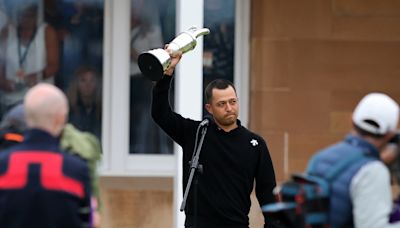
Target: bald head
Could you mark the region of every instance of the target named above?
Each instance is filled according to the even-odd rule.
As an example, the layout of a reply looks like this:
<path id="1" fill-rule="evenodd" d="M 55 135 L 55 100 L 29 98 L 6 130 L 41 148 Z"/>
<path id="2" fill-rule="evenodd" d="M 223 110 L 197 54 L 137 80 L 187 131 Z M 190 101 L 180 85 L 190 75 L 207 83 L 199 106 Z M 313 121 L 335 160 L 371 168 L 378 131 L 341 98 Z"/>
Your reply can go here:
<path id="1" fill-rule="evenodd" d="M 55 136 L 58 136 L 62 130 L 65 124 L 67 119 L 68 107 L 67 98 L 61 90 L 54 86 L 50 84 L 41 83 L 33 87 L 29 90 L 25 96 L 24 101 L 24 105 L 26 121 L 29 128 L 38 128 L 46 131 Z"/>

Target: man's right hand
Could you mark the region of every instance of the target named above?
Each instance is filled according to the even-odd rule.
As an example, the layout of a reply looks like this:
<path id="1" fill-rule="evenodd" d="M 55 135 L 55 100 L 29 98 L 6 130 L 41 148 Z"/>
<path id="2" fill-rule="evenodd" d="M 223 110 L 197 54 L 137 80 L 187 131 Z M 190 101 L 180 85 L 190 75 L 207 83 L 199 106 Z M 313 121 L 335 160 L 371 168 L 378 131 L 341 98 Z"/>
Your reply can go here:
<path id="1" fill-rule="evenodd" d="M 168 49 L 168 45 L 165 46 L 165 51 L 166 51 L 170 54 L 171 62 L 167 69 L 165 70 L 164 74 L 168 76 L 172 76 L 173 73 L 176 66 L 179 62 L 182 57 L 182 52 L 180 51 L 177 52 L 172 55 L 172 51 Z"/>

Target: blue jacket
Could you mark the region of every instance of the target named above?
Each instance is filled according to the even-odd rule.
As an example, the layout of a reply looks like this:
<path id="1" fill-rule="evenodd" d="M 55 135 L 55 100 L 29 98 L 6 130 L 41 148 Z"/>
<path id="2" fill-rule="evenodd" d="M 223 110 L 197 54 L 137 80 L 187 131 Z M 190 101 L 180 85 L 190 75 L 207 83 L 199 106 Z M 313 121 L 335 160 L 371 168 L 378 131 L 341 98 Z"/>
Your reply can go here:
<path id="1" fill-rule="evenodd" d="M 330 219 L 331 228 L 348 227 L 353 227 L 352 203 L 350 196 L 350 185 L 353 177 L 355 176 L 362 166 L 373 160 L 379 159 L 379 152 L 375 146 L 356 136 L 348 135 L 343 141 L 329 147 L 320 151 L 315 155 L 313 157 L 309 164 L 308 171 L 319 176 L 324 177 L 328 170 L 338 162 L 352 154 L 357 153 L 364 153 L 365 155 L 345 169 L 331 184 L 330 209 L 329 219 Z"/>
<path id="2" fill-rule="evenodd" d="M 90 215 L 87 210 L 81 209 L 90 209 L 90 195 L 88 169 L 86 163 L 79 158 L 69 154 L 60 151 L 59 146 L 59 139 L 53 137 L 46 132 L 37 129 L 27 130 L 23 142 L 0 153 L 0 221 L 1 227 L 6 227 L 10 228 L 19 227 L 34 227 L 43 228 L 50 227 L 54 228 L 64 227 L 68 228 L 79 227 L 88 227 L 90 222 Z"/>

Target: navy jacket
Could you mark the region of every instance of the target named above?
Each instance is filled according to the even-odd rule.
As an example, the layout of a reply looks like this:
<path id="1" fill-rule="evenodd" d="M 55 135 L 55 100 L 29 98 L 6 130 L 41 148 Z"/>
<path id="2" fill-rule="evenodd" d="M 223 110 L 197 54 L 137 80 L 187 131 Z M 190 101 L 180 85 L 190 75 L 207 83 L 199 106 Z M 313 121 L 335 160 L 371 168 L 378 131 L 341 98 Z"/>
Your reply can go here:
<path id="1" fill-rule="evenodd" d="M 46 132 L 36 129 L 32 129 L 25 133 L 23 142 L 0 153 L 0 221 L 1 227 L 15 228 L 13 227 L 53 228 L 66 227 L 70 228 L 77 227 L 90 227 L 90 194 L 88 169 L 86 163 L 78 157 L 60 151 L 59 146 L 59 139 L 52 136 Z"/>

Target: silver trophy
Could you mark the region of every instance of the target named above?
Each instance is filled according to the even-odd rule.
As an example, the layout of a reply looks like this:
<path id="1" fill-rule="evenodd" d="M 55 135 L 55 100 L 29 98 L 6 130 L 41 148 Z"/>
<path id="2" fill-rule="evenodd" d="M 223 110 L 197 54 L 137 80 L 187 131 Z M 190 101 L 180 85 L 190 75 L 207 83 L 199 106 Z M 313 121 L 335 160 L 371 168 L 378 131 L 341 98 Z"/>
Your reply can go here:
<path id="1" fill-rule="evenodd" d="M 142 73 L 152 81 L 157 81 L 161 79 L 165 71 L 171 63 L 170 54 L 166 50 L 159 48 L 153 49 L 140 54 L 138 58 L 138 65 Z M 185 53 L 189 51 L 194 49 L 197 43 L 196 38 L 200 36 L 209 34 L 210 30 L 207 28 L 203 28 L 199 29 L 195 27 L 192 27 L 187 30 L 181 33 L 170 42 L 167 49 L 172 51 L 171 54 L 172 56 L 179 51 Z"/>

